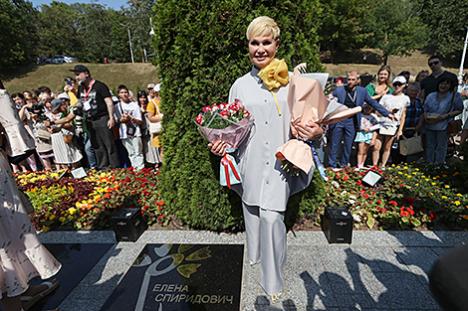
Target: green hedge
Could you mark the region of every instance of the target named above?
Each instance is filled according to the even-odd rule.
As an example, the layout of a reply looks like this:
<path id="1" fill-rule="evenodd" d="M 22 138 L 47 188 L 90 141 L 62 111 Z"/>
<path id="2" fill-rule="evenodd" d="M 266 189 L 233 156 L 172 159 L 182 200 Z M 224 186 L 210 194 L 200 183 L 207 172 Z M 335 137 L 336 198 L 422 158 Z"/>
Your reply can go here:
<path id="1" fill-rule="evenodd" d="M 277 1 L 223 0 L 200 0 L 196 1 L 158 0 L 154 8 L 154 18 L 156 58 L 162 84 L 162 110 L 165 114 L 164 125 L 165 131 L 162 137 L 162 143 L 164 147 L 164 164 L 161 177 L 161 191 L 170 210 L 179 220 L 193 228 L 216 230 L 237 230 L 242 222 L 241 217 L 240 200 L 235 194 L 221 187 L 218 183 L 218 159 L 210 155 L 205 142 L 197 131 L 193 119 L 204 105 L 227 100 L 230 86 L 236 79 L 249 71 L 251 66 L 248 58 L 247 41 L 245 37 L 246 28 L 252 19 L 261 15 L 269 15 L 277 21 L 281 29 L 281 45 L 278 57 L 285 58 L 291 68 L 301 62 L 307 62 L 311 70 L 322 70 L 319 60 L 317 43 L 318 39 L 317 31 L 321 12 L 318 0 Z M 311 204 L 303 203 L 308 210 L 313 208 Z"/>

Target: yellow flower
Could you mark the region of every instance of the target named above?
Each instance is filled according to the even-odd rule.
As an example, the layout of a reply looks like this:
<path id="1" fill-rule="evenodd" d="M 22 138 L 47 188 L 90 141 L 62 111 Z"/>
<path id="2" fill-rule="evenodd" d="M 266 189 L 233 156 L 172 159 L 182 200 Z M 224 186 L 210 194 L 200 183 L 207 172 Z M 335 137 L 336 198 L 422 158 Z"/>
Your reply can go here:
<path id="1" fill-rule="evenodd" d="M 447 196 L 441 196 L 442 199 L 448 199 Z"/>
<path id="2" fill-rule="evenodd" d="M 453 203 L 457 206 L 458 206 L 462 203 L 458 200 L 457 200 Z"/>
<path id="3" fill-rule="evenodd" d="M 462 197 L 462 194 L 458 193 L 455 195 L 458 197 Z"/>
<path id="4" fill-rule="evenodd" d="M 448 189 L 451 187 L 449 185 L 445 185 L 445 188 Z"/>
<path id="5" fill-rule="evenodd" d="M 289 80 L 289 74 L 286 62 L 283 60 L 273 59 L 270 64 L 263 68 L 258 74 L 266 88 L 271 91 L 280 87 L 288 84 Z"/>
<path id="6" fill-rule="evenodd" d="M 72 207 L 68 209 L 68 213 L 71 215 L 74 215 L 77 211 L 77 209 Z"/>
<path id="7" fill-rule="evenodd" d="M 49 220 L 52 221 L 57 217 L 53 214 L 49 216 Z"/>
<path id="8" fill-rule="evenodd" d="M 436 182 L 432 182 L 431 185 L 434 186 L 436 185 Z"/>
<path id="9" fill-rule="evenodd" d="M 65 223 L 66 222 L 66 218 L 62 216 L 62 217 L 59 218 L 59 220 L 61 223 Z"/>

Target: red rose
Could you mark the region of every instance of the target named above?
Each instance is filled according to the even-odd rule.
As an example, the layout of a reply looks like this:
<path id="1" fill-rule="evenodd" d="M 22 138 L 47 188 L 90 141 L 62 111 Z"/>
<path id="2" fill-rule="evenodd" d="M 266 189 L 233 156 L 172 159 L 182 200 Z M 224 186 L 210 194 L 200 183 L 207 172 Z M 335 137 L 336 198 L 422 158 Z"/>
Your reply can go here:
<path id="1" fill-rule="evenodd" d="M 211 107 L 209 106 L 205 106 L 203 107 L 202 108 L 202 112 L 205 113 L 211 111 Z"/>
<path id="2" fill-rule="evenodd" d="M 196 118 L 196 120 L 195 120 L 197 124 L 202 125 L 203 121 L 203 115 L 200 113 Z"/>

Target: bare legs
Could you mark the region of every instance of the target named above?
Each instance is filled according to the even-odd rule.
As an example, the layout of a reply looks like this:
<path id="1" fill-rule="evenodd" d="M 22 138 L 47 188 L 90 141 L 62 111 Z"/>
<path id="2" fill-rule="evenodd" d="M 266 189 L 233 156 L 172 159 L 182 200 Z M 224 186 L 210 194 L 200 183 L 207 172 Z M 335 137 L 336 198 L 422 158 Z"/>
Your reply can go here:
<path id="1" fill-rule="evenodd" d="M 381 167 L 385 167 L 388 161 L 390 155 L 393 142 L 395 138 L 395 136 L 382 135 L 378 135 L 376 140 L 372 154 L 373 165 L 376 166 L 379 164 L 380 152 L 383 147 L 383 151 L 381 161 Z"/>

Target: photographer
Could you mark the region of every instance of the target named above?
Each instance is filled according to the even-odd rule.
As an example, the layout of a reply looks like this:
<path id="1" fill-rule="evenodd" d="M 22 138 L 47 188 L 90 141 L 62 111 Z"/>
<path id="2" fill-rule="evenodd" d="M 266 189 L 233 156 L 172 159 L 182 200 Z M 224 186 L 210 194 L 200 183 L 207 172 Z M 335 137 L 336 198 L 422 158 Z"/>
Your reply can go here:
<path id="1" fill-rule="evenodd" d="M 59 120 L 64 118 L 69 115 L 67 102 L 63 99 L 54 99 L 52 102 L 52 108 L 53 118 L 50 122 L 51 126 L 50 130 L 52 134 L 51 135 L 52 146 L 56 164 L 64 166 L 70 166 L 75 167 L 79 166 L 79 162 L 82 158 L 82 154 L 76 146 L 74 142 L 74 128 L 71 121 L 56 125 L 55 120 Z"/>
<path id="2" fill-rule="evenodd" d="M 96 157 L 90 141 L 89 134 L 86 128 L 86 121 L 81 101 L 79 101 L 73 106 L 69 106 L 69 109 L 66 115 L 59 119 L 50 123 L 57 125 L 61 125 L 73 122 L 75 129 L 75 140 L 81 152 L 86 154 L 87 162 L 88 167 L 92 168 L 96 168 L 97 164 L 96 161 Z M 58 94 L 58 98 L 66 100 L 68 98 L 66 93 Z"/>

